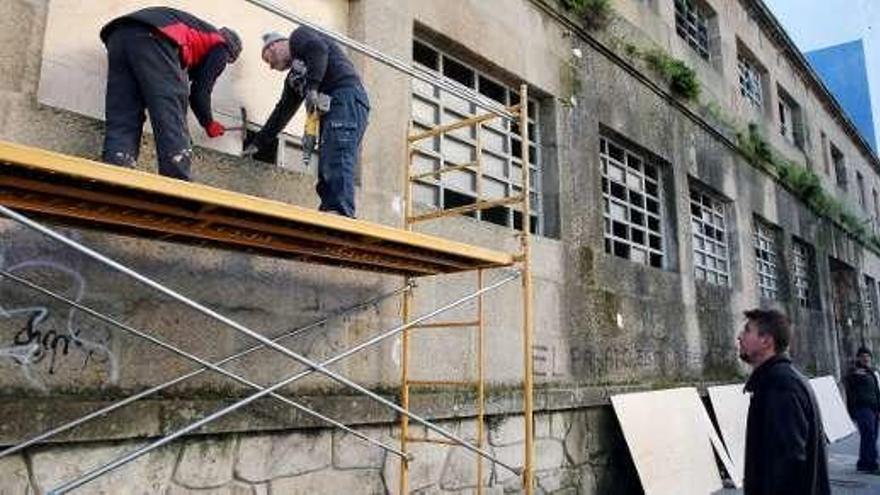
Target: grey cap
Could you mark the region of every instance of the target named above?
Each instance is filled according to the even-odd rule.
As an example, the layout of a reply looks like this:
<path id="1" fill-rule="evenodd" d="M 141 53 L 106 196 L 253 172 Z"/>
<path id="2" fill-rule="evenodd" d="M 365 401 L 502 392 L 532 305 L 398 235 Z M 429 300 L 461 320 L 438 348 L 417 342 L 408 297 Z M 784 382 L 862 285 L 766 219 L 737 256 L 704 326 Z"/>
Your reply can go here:
<path id="1" fill-rule="evenodd" d="M 275 31 L 265 33 L 262 37 L 263 43 L 262 51 L 264 51 L 272 44 L 278 41 L 287 40 L 287 37 Z"/>

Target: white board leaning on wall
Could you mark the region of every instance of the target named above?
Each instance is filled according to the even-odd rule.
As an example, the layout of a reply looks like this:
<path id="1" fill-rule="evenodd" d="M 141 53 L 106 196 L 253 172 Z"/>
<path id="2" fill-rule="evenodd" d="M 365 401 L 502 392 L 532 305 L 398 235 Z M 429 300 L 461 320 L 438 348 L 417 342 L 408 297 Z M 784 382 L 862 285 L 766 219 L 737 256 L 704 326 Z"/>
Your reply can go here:
<path id="1" fill-rule="evenodd" d="M 612 405 L 620 423 L 646 495 L 709 495 L 723 488 L 712 445 L 729 471 L 730 462 L 695 388 L 690 387 L 674 389 L 618 395 L 611 398 Z"/>
<path id="2" fill-rule="evenodd" d="M 814 391 L 819 407 L 824 430 L 829 442 L 833 443 L 854 433 L 856 429 L 851 419 L 833 376 L 824 376 L 811 379 L 810 383 Z"/>
<path id="3" fill-rule="evenodd" d="M 748 409 L 750 404 L 751 394 L 745 392 L 743 383 L 709 387 L 708 393 L 723 440 L 733 465 L 733 470 L 730 474 L 737 486 L 741 485 L 744 474 L 745 440 Z"/>

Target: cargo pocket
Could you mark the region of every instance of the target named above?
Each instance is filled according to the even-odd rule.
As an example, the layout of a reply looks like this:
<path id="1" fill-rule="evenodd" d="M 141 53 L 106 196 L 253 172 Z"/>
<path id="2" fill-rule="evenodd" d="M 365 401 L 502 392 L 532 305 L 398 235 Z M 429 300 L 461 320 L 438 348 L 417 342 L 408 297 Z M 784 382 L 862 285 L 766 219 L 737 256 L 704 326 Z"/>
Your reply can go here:
<path id="1" fill-rule="evenodd" d="M 333 147 L 334 149 L 342 150 L 354 147 L 357 141 L 357 124 L 352 122 L 344 122 L 335 121 L 329 122 L 325 128 L 325 135 L 322 137 L 321 144 Z"/>

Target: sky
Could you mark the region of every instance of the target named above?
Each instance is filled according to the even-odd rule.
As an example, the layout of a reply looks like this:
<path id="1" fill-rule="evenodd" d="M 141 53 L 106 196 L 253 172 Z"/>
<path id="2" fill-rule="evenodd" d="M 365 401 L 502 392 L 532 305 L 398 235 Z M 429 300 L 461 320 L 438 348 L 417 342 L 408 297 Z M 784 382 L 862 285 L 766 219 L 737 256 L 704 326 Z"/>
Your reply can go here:
<path id="1" fill-rule="evenodd" d="M 873 118 L 876 133 L 880 133 L 880 92 L 880 0 L 763 0 L 785 28 L 790 37 L 803 53 L 858 39 L 863 39 L 872 102 Z"/>

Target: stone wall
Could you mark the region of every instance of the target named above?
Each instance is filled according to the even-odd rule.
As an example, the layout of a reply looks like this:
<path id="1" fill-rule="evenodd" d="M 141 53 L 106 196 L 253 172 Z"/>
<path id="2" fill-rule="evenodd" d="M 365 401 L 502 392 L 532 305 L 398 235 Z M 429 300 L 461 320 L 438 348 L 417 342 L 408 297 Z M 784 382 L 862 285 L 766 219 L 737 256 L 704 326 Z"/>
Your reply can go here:
<path id="1" fill-rule="evenodd" d="M 171 495 L 195 494 L 238 495 L 343 493 L 376 494 L 396 493 L 399 458 L 344 432 L 320 429 L 270 433 L 198 436 L 164 447 L 83 486 L 81 493 L 143 494 L 148 493 Z M 564 495 L 611 493 L 628 493 L 638 488 L 633 467 L 621 445 L 619 428 L 607 409 L 595 408 L 538 415 L 536 419 L 537 493 Z M 0 460 L 0 494 L 18 495 L 43 493 L 82 474 L 86 470 L 145 445 L 147 440 L 108 443 L 104 442 L 37 448 Z M 411 450 L 415 457 L 410 466 L 410 486 L 414 494 L 457 494 L 476 493 L 476 457 L 461 447 L 419 442 Z M 518 465 L 523 445 L 522 416 L 489 417 L 484 448 L 504 462 Z M 484 463 L 484 493 L 497 494 L 519 492 L 519 478 L 503 468 Z M 357 431 L 396 447 L 396 430 L 385 426 L 367 426 Z M 443 422 L 439 425 L 468 440 L 474 441 L 474 423 L 469 421 Z M 423 428 L 411 428 L 412 436 L 438 438 Z"/>

